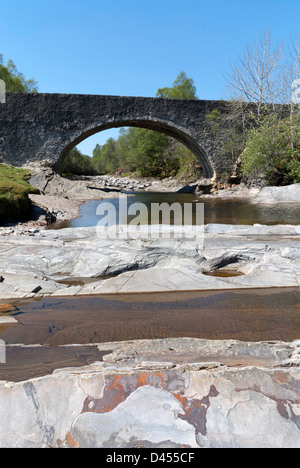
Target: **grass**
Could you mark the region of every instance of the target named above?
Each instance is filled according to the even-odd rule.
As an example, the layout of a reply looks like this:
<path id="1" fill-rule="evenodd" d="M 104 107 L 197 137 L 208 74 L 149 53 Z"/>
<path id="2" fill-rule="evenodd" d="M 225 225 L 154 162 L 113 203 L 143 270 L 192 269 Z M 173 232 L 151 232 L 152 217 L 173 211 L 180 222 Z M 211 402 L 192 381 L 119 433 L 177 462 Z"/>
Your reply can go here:
<path id="1" fill-rule="evenodd" d="M 31 202 L 27 194 L 36 193 L 40 193 L 39 190 L 33 187 L 27 182 L 30 177 L 30 171 L 18 168 L 4 164 L 0 164 L 0 219 L 3 220 L 11 218 L 17 220 L 25 219 L 28 215 L 31 207 Z"/>

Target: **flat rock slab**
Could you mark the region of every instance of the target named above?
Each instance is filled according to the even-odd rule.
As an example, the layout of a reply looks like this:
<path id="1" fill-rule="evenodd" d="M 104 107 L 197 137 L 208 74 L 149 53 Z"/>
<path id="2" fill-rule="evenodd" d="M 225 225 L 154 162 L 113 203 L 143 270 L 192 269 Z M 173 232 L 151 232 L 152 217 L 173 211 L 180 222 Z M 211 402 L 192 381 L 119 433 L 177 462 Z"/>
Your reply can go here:
<path id="1" fill-rule="evenodd" d="M 0 316 L 0 325 L 7 324 L 11 324 L 18 323 L 16 319 L 12 317 L 6 316 Z"/>
<path id="2" fill-rule="evenodd" d="M 64 296 L 137 292 L 205 290 L 275 287 L 298 287 L 300 283 L 300 226 L 241 226 L 212 224 L 204 227 L 203 242 L 199 239 L 188 241 L 180 238 L 178 232 L 174 230 L 175 239 L 164 238 L 166 226 L 156 226 L 157 234 L 163 234 L 163 238 L 151 239 L 142 236 L 138 239 L 130 238 L 122 239 L 100 233 L 94 228 L 78 228 L 56 231 L 48 230 L 29 235 L 17 236 L 6 236 L 1 239 L 0 252 L 1 275 L 3 279 L 0 285 L 0 299 L 25 298 L 48 296 Z M 240 272 L 241 276 L 224 277 L 208 276 L 202 273 L 212 272 L 227 265 Z"/>
<path id="3" fill-rule="evenodd" d="M 101 351 L 110 351 L 102 362 L 95 362 L 86 367 L 56 370 L 51 375 L 15 383 L 0 381 L 0 447 L 37 447 L 126 448 L 156 447 L 227 448 L 300 448 L 300 372 L 296 361 L 300 351 L 300 342 L 286 343 L 244 343 L 231 340 L 218 342 L 202 340 L 178 339 L 167 340 L 108 343 L 99 347 Z M 237 365 L 237 356 L 248 359 L 249 365 Z M 265 365 L 252 365 L 257 358 L 263 358 Z M 221 356 L 228 358 L 228 364 L 222 363 Z M 180 356 L 184 356 L 184 362 L 180 362 Z"/>

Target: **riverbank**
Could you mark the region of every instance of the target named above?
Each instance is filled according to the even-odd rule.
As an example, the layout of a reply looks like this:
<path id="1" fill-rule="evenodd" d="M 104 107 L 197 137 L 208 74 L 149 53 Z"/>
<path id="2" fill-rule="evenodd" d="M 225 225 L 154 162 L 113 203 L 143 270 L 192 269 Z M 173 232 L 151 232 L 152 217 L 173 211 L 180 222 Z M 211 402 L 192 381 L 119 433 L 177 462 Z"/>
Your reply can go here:
<path id="1" fill-rule="evenodd" d="M 32 186 L 28 181 L 30 177 L 30 172 L 27 170 L 18 168 L 1 163 L 0 164 L 0 221 L 12 217 L 24 220 L 29 215 L 31 206 L 28 194 L 39 193 L 39 190 Z"/>
<path id="2" fill-rule="evenodd" d="M 55 221 L 66 221 L 76 219 L 80 214 L 80 208 L 85 201 L 118 198 L 129 192 L 176 193 L 193 194 L 197 197 L 219 200 L 246 200 L 252 203 L 263 204 L 290 202 L 300 202 L 300 184 L 296 184 L 286 187 L 247 187 L 243 182 L 229 185 L 217 183 L 212 179 L 191 179 L 187 182 L 182 179 L 167 178 L 163 179 L 154 179 L 131 176 L 110 175 L 98 176 L 84 176 L 67 179 L 61 176 L 48 166 L 38 165 L 33 163 L 20 170 L 5 165 L 5 170 L 15 171 L 18 178 L 23 177 L 29 180 L 24 182 L 27 191 L 29 187 L 32 193 L 26 195 L 29 208 L 31 200 L 31 209 L 22 220 L 14 219 L 12 210 L 8 220 L 2 223 L 0 234 L 7 235 L 31 234 L 35 230 L 42 230 Z"/>

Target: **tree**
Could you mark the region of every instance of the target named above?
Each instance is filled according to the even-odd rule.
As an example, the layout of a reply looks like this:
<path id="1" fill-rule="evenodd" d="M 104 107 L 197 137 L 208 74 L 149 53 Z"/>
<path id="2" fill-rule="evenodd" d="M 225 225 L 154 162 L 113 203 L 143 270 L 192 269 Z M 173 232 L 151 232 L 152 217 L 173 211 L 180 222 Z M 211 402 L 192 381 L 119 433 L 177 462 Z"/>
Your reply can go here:
<path id="1" fill-rule="evenodd" d="M 141 128 L 130 127 L 126 133 L 126 140 L 127 150 L 124 158 L 129 170 L 138 171 L 141 176 L 161 176 L 165 166 L 164 161 L 164 152 L 168 145 L 168 137 L 162 133 Z"/>
<path id="2" fill-rule="evenodd" d="M 253 117 L 259 119 L 262 115 L 262 111 L 265 105 L 272 105 L 286 103 L 286 89 L 284 81 L 283 45 L 273 45 L 269 30 L 252 45 L 247 45 L 244 53 L 237 62 L 236 64 L 231 67 L 231 72 L 226 77 L 227 83 L 231 97 L 234 101 L 243 102 L 250 102 L 256 104 L 256 112 Z"/>
<path id="3" fill-rule="evenodd" d="M 94 170 L 91 159 L 88 155 L 83 155 L 76 147 L 68 153 L 62 162 L 59 167 L 59 173 L 66 176 L 73 175 L 94 175 Z"/>
<path id="4" fill-rule="evenodd" d="M 231 68 L 231 72 L 226 77 L 230 100 L 226 104 L 227 112 L 220 115 L 215 110 L 206 116 L 211 125 L 211 131 L 215 133 L 223 132 L 226 137 L 222 152 L 227 156 L 231 156 L 233 161 L 241 163 L 241 169 L 244 176 L 255 178 L 263 176 L 267 184 L 284 185 L 300 181 L 300 106 L 294 105 L 299 103 L 300 91 L 300 47 L 295 39 L 288 55 L 282 44 L 278 45 L 273 43 L 268 31 L 251 45 L 247 46 L 243 54 Z"/>
<path id="5" fill-rule="evenodd" d="M 97 172 L 101 174 L 106 173 L 111 173 L 115 172 L 118 167 L 118 155 L 116 149 L 117 143 L 115 139 L 109 138 L 105 144 L 101 147 L 97 144 L 93 152 L 92 164 Z"/>
<path id="6" fill-rule="evenodd" d="M 194 80 L 188 77 L 184 71 L 181 71 L 173 83 L 173 87 L 166 87 L 158 89 L 156 96 L 158 97 L 174 99 L 198 99 L 196 95 L 196 88 L 194 84 Z"/>
<path id="7" fill-rule="evenodd" d="M 292 107 L 293 109 L 295 104 L 300 104 L 300 43 L 294 38 L 292 51 L 290 51 L 291 61 L 290 70 L 289 83 L 292 87 L 291 91 L 292 97 Z"/>
<path id="8" fill-rule="evenodd" d="M 4 81 L 6 86 L 6 92 L 37 93 L 37 85 L 36 81 L 32 79 L 26 80 L 23 74 L 18 71 L 13 61 L 9 59 L 6 65 L 4 65 L 3 57 L 0 53 L 0 79 Z"/>

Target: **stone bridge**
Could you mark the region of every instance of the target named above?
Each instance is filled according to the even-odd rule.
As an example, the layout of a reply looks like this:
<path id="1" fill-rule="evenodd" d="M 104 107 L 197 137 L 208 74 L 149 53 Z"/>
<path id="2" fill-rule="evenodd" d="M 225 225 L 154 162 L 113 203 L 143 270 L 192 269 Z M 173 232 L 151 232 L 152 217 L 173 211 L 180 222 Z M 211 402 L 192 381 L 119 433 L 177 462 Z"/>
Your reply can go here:
<path id="1" fill-rule="evenodd" d="M 180 141 L 194 153 L 203 167 L 205 177 L 214 177 L 232 169 L 234 161 L 225 157 L 222 153 L 222 146 L 225 136 L 218 133 L 218 138 L 212 131 L 212 125 L 205 116 L 216 108 L 222 113 L 226 112 L 227 103 L 223 101 L 191 100 L 178 100 L 158 98 L 90 95 L 56 94 L 33 94 L 7 93 L 5 103 L 0 104 L 0 160 L 11 165 L 20 166 L 39 161 L 48 163 L 53 166 L 59 163 L 69 151 L 85 139 L 98 132 L 115 127 L 140 127 L 162 132 Z"/>

